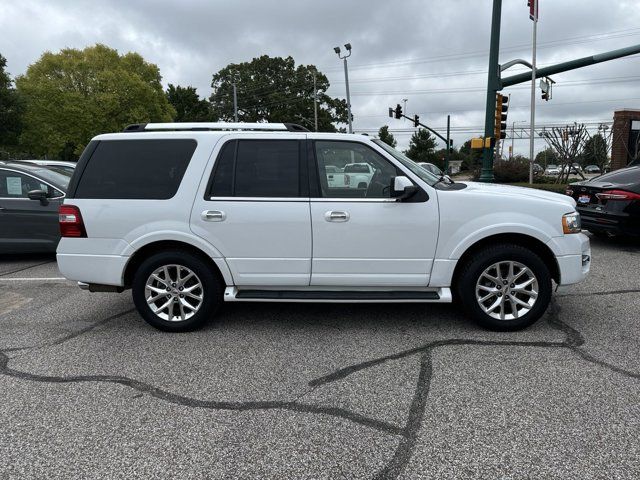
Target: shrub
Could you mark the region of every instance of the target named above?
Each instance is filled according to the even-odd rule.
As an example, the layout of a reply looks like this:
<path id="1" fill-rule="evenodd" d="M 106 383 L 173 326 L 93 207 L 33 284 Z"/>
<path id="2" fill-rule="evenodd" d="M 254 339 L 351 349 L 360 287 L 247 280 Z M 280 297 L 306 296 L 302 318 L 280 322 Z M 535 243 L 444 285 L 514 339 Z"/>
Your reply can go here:
<path id="1" fill-rule="evenodd" d="M 530 162 L 518 159 L 513 159 L 508 161 L 500 160 L 494 162 L 494 175 L 496 183 L 507 183 L 524 182 L 528 180 L 529 176 L 529 163 Z"/>

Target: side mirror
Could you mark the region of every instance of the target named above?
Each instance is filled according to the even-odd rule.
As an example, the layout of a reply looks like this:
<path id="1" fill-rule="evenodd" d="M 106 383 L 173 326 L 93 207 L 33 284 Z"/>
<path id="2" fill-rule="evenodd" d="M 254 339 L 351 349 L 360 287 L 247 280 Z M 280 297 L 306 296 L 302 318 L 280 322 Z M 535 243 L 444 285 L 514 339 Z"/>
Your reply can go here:
<path id="1" fill-rule="evenodd" d="M 39 200 L 41 204 L 41 205 L 46 206 L 49 202 L 47 197 L 47 193 L 43 190 L 32 190 L 28 192 L 28 198 L 32 200 Z"/>
<path id="2" fill-rule="evenodd" d="M 411 197 L 417 193 L 418 189 L 411 181 L 410 179 L 405 176 L 395 176 L 397 177 L 392 177 L 391 182 L 390 191 L 391 189 L 391 197 L 395 198 L 399 201 L 405 200 Z"/>

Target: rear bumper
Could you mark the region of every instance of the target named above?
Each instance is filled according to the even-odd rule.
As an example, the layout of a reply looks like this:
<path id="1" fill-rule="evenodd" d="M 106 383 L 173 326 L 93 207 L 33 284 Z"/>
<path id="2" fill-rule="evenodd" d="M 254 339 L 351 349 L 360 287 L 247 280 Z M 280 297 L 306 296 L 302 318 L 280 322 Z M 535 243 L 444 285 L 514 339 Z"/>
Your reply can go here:
<path id="1" fill-rule="evenodd" d="M 592 232 L 606 232 L 614 234 L 632 235 L 636 236 L 640 235 L 640 217 L 634 217 L 627 214 L 619 214 L 607 212 L 598 212 L 591 209 L 582 209 L 578 208 L 577 210 L 580 214 L 583 228 Z"/>
<path id="2" fill-rule="evenodd" d="M 124 286 L 124 272 L 129 256 L 111 255 L 73 254 L 57 253 L 57 259 L 58 267 L 63 276 L 68 279 L 88 284 L 95 284 L 119 286 Z"/>

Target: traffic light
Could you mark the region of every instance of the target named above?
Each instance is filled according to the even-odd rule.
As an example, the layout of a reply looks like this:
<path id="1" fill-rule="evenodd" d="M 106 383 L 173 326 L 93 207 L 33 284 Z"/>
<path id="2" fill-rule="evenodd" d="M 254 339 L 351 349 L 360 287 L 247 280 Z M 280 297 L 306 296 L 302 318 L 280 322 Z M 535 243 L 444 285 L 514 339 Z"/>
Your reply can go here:
<path id="1" fill-rule="evenodd" d="M 449 153 L 452 153 L 453 151 L 453 139 L 450 139 L 449 142 Z"/>
<path id="2" fill-rule="evenodd" d="M 402 108 L 400 104 L 397 104 L 396 108 L 395 109 L 395 118 L 397 119 L 401 119 L 402 117 Z"/>
<path id="3" fill-rule="evenodd" d="M 542 91 L 542 96 L 541 98 L 546 101 L 550 100 L 549 99 L 549 93 L 544 91 Z"/>
<path id="4" fill-rule="evenodd" d="M 419 123 L 419 117 L 418 115 L 414 115 L 414 121 L 413 119 L 414 124 L 415 125 L 413 126 L 417 128 L 420 124 Z"/>
<path id="5" fill-rule="evenodd" d="M 390 107 L 389 108 L 389 117 L 392 118 L 394 117 L 394 109 Z"/>
<path id="6" fill-rule="evenodd" d="M 494 137 L 498 140 L 506 138 L 506 130 L 507 126 L 506 124 L 509 98 L 498 93 L 496 97 L 495 124 Z"/>

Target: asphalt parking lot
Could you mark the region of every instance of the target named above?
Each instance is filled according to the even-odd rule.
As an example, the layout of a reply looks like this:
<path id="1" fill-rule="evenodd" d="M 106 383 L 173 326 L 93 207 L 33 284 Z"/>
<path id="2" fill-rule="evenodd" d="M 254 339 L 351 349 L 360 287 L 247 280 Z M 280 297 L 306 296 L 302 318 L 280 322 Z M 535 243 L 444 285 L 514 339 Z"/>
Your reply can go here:
<path id="1" fill-rule="evenodd" d="M 0 258 L 0 478 L 318 478 L 633 479 L 640 476 L 640 242 L 592 239 L 593 267 L 588 281 L 556 296 L 544 319 L 525 332 L 497 333 L 479 330 L 450 305 L 226 304 L 219 320 L 197 333 L 171 334 L 154 331 L 135 313 L 130 294 L 87 293 L 61 278 L 52 256 Z"/>

